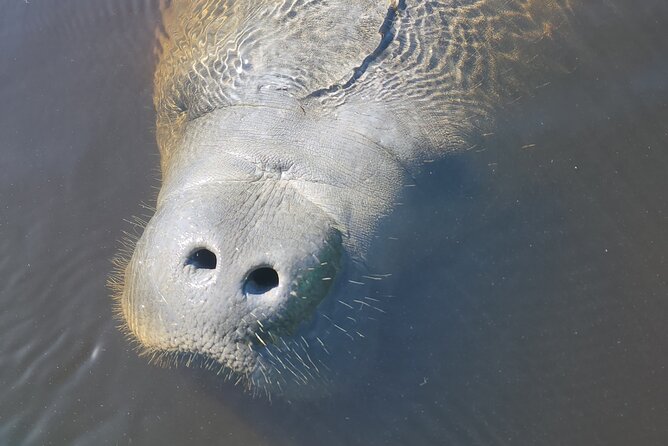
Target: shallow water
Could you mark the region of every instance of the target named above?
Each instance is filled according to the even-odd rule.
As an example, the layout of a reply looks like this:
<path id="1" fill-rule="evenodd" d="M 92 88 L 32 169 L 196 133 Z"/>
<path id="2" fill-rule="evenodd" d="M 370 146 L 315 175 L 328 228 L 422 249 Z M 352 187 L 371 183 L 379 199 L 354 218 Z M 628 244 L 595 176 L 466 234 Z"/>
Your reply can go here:
<path id="1" fill-rule="evenodd" d="M 210 442 L 228 444 L 485 444 L 658 445 L 668 443 L 668 330 L 667 235 L 668 201 L 668 6 L 660 0 L 616 2 L 617 13 L 592 5 L 576 25 L 582 55 L 571 71 L 535 81 L 535 94 L 511 104 L 493 132 L 468 151 L 428 165 L 415 186 L 406 188 L 401 205 L 383 225 L 369 263 L 393 276 L 377 286 L 386 299 L 368 342 L 356 350 L 359 374 L 338 377 L 349 387 L 327 398 L 307 401 L 255 400 L 209 372 L 184 368 L 166 369 L 149 365 L 116 328 L 105 283 L 122 231 L 133 231 L 131 215 L 151 214 L 139 204 L 154 202 L 159 175 L 151 97 L 155 31 L 160 19 L 158 2 L 59 1 L 57 5 L 31 1 L 6 2 L 0 15 L 0 148 L 0 365 L 0 444 L 174 444 Z"/>

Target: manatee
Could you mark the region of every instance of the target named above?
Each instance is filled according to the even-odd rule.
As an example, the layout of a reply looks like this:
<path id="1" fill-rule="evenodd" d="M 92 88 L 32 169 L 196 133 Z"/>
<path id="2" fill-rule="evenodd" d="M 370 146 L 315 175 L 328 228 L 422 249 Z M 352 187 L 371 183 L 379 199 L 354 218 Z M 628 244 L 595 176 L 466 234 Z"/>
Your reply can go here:
<path id="1" fill-rule="evenodd" d="M 341 291 L 350 270 L 363 265 L 380 220 L 391 213 L 401 188 L 418 175 L 424 163 L 467 148 L 494 119 L 499 103 L 530 88 L 522 84 L 526 71 L 552 70 L 555 62 L 541 55 L 540 44 L 564 29 L 572 13 L 570 1 L 493 0 L 385 1 L 360 0 L 206 1 L 176 0 L 164 10 L 154 82 L 156 136 L 160 152 L 162 181 L 154 214 L 127 256 L 118 261 L 118 273 L 112 280 L 118 312 L 130 337 L 156 362 L 198 362 L 214 369 L 251 391 L 272 393 L 319 380 L 322 345 L 314 319 L 325 300 L 346 300 Z"/>

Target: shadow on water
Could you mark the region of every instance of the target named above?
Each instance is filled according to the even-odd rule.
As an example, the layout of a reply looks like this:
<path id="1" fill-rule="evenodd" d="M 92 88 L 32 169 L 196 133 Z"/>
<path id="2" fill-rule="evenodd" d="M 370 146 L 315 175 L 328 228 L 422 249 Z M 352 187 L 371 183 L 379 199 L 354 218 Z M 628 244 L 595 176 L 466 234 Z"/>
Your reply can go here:
<path id="1" fill-rule="evenodd" d="M 2 155 L 0 162 L 0 250 L 0 444 L 178 444 L 211 441 L 228 444 L 492 444 L 660 445 L 668 441 L 666 371 L 668 356 L 666 258 L 668 103 L 668 9 L 661 1 L 617 2 L 616 13 L 592 5 L 576 24 L 582 57 L 570 60 L 570 70 L 536 82 L 535 94 L 507 106 L 493 133 L 483 137 L 474 149 L 428 165 L 414 187 L 406 187 L 396 212 L 383 224 L 369 262 L 377 273 L 393 273 L 376 287 L 386 298 L 373 336 L 355 352 L 358 370 L 337 376 L 344 386 L 326 399 L 267 402 L 253 399 L 204 370 L 156 368 L 137 356 L 115 326 L 105 282 L 125 217 L 145 213 L 139 202 L 152 203 L 159 174 L 151 96 L 154 31 L 159 22 L 158 2 L 130 1 L 120 8 L 108 2 L 59 2 L 58 8 L 30 1 L 11 4 L 0 20 L 0 80 Z"/>

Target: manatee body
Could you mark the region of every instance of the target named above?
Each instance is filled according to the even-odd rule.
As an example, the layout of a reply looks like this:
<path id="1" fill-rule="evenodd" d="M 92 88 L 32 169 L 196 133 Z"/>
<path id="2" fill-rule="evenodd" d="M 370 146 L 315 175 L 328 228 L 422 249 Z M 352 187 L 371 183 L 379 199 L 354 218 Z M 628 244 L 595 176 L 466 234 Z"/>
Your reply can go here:
<path id="1" fill-rule="evenodd" d="M 528 48 L 543 39 L 569 14 L 568 3 L 509 0 L 419 1 L 356 0 L 214 1 L 175 0 L 165 12 L 155 81 L 155 102 L 163 184 L 155 212 L 127 262 L 121 265 L 117 304 L 128 330 L 146 353 L 157 359 L 195 356 L 254 391 L 279 391 L 293 384 L 309 383 L 321 373 L 317 350 L 326 348 L 310 324 L 322 300 L 346 298 L 331 295 L 351 261 L 363 260 L 378 220 L 390 212 L 399 190 L 430 160 L 467 147 L 481 124 L 487 122 L 499 97 L 521 89 L 521 78 L 508 69 L 525 62 Z"/>

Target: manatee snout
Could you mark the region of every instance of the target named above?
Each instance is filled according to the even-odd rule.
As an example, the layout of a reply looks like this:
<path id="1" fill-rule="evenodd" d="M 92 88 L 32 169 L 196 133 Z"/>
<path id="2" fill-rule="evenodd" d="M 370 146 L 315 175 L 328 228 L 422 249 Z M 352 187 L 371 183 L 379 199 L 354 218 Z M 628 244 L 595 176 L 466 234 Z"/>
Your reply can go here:
<path id="1" fill-rule="evenodd" d="M 245 385 L 251 392 L 292 393 L 295 388 L 321 388 L 329 379 L 326 362 L 341 343 L 353 336 L 341 326 L 341 318 L 353 322 L 356 315 L 342 314 L 354 310 L 344 285 L 355 264 L 362 264 L 377 219 L 386 213 L 401 179 L 402 166 L 380 146 L 371 144 L 368 135 L 348 131 L 358 115 L 342 113 L 335 118 L 318 112 L 306 113 L 295 99 L 271 94 L 256 105 L 219 109 L 186 123 L 172 147 L 162 152 L 162 183 L 155 212 L 138 241 L 127 264 L 122 263 L 116 302 L 128 332 L 146 354 L 161 364 L 201 364 Z M 330 333 L 340 333 L 340 340 Z"/>
<path id="2" fill-rule="evenodd" d="M 325 298 L 341 267 L 342 239 L 332 220 L 291 185 L 289 180 L 259 178 L 255 181 L 203 181 L 193 185 L 191 180 L 171 189 L 167 195 L 159 200 L 158 210 L 146 228 L 125 271 L 125 286 L 120 300 L 123 313 L 130 330 L 148 351 L 201 354 L 237 373 L 250 376 L 264 366 L 261 357 L 263 350 L 272 345 L 282 344 L 310 321 L 318 304 Z"/>

